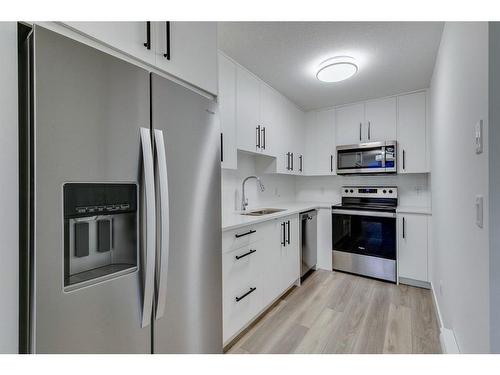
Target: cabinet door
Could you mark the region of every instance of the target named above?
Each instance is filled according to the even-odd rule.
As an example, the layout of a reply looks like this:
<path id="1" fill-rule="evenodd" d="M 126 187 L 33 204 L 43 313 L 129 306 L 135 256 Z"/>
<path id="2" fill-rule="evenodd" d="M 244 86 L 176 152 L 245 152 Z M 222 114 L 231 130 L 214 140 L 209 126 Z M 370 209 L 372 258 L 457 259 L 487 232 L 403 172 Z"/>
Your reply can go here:
<path id="1" fill-rule="evenodd" d="M 278 144 L 280 141 L 282 111 L 280 109 L 280 94 L 270 87 L 261 82 L 260 85 L 260 118 L 259 122 L 261 126 L 261 147 L 260 151 L 264 154 L 272 156 L 276 156 L 279 149 Z"/>
<path id="2" fill-rule="evenodd" d="M 169 59 L 165 55 L 167 52 L 167 22 L 154 22 L 156 39 L 155 51 L 157 67 L 202 89 L 216 95 L 217 93 L 217 24 L 214 22 L 169 22 L 170 28 L 170 51 Z"/>
<path id="3" fill-rule="evenodd" d="M 223 158 L 222 167 L 228 169 L 237 169 L 236 122 L 236 66 L 233 62 L 223 55 L 219 54 L 219 68 L 218 72 L 219 82 L 219 91 L 218 100 L 219 116 L 221 124 L 221 130 L 223 134 L 222 146 Z"/>
<path id="4" fill-rule="evenodd" d="M 427 149 L 426 134 L 426 92 L 421 92 L 398 97 L 398 125 L 397 129 L 398 149 L 398 173 L 423 173 L 428 172 L 426 160 Z"/>
<path id="5" fill-rule="evenodd" d="M 281 263 L 282 267 L 282 289 L 283 291 L 295 282 L 300 276 L 300 255 L 299 250 L 300 246 L 299 241 L 299 222 L 298 215 L 296 215 L 285 219 L 286 229 L 286 245 L 282 249 L 282 259 Z"/>
<path id="6" fill-rule="evenodd" d="M 409 214 L 402 214 L 398 216 L 399 233 L 398 248 L 398 254 L 399 276 L 405 278 L 422 281 L 428 281 L 428 243 L 427 239 L 428 235 L 427 220 L 427 215 Z"/>
<path id="7" fill-rule="evenodd" d="M 310 112 L 307 114 L 305 130 L 306 148 L 305 153 L 307 157 L 307 161 L 305 164 L 305 173 L 308 175 L 331 175 L 335 174 L 335 145 L 334 141 L 335 131 L 335 111 L 332 110 L 317 112 Z"/>
<path id="8" fill-rule="evenodd" d="M 225 342 L 240 330 L 256 316 L 262 307 L 262 286 L 260 272 L 261 259 L 259 259 L 264 253 L 262 250 L 262 240 L 224 254 L 223 255 L 223 334 Z"/>
<path id="9" fill-rule="evenodd" d="M 260 148 L 257 146 L 259 142 L 257 130 L 260 120 L 260 83 L 257 77 L 256 77 L 241 67 L 237 65 L 236 107 L 238 148 L 245 151 L 254 152 L 260 152 Z"/>
<path id="10" fill-rule="evenodd" d="M 147 41 L 147 22 L 65 22 L 64 24 L 71 28 L 90 37 L 98 40 L 111 47 L 153 65 L 155 64 L 155 34 L 153 25 L 151 25 L 150 34 L 151 39 L 150 50 L 144 45 Z"/>
<path id="11" fill-rule="evenodd" d="M 336 123 L 336 137 L 337 145 L 343 145 L 356 144 L 362 142 L 366 137 L 366 127 L 363 126 L 364 120 L 364 104 L 361 103 L 337 108 L 335 112 L 336 116 L 335 125 Z"/>
<path id="12" fill-rule="evenodd" d="M 261 262 L 262 270 L 262 285 L 266 285 L 262 292 L 263 294 L 263 308 L 267 307 L 270 304 L 282 293 L 281 269 L 280 265 L 281 263 L 282 243 L 284 236 L 283 220 L 278 219 L 271 222 L 266 223 L 265 228 L 265 232 L 263 240 L 265 243 L 262 254 Z"/>
<path id="13" fill-rule="evenodd" d="M 389 98 L 367 102 L 365 106 L 365 141 L 369 142 L 376 141 L 396 140 L 397 100 L 394 96 L 393 98 Z"/>

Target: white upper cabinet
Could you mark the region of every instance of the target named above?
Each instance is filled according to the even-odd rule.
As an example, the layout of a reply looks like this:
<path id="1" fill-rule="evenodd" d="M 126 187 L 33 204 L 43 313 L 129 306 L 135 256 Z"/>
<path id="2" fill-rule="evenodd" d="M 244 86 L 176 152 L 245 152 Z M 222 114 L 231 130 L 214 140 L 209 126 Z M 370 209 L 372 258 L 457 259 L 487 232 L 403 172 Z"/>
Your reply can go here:
<path id="1" fill-rule="evenodd" d="M 307 112 L 306 117 L 304 130 L 306 143 L 305 155 L 305 175 L 334 175 L 336 170 L 335 165 L 335 110 L 317 111 Z"/>
<path id="2" fill-rule="evenodd" d="M 398 124 L 397 129 L 398 151 L 398 173 L 422 173 L 429 172 L 427 160 L 427 151 L 426 122 L 426 92 L 419 92 L 417 93 L 403 95 L 398 97 Z"/>
<path id="3" fill-rule="evenodd" d="M 396 140 L 397 102 L 395 97 L 365 102 L 340 107 L 336 109 L 336 135 L 337 145 L 343 145 L 379 141 Z"/>
<path id="4" fill-rule="evenodd" d="M 427 215 L 413 214 L 398 214 L 399 233 L 398 238 L 398 257 L 399 277 L 420 281 L 428 281 L 428 219 Z"/>
<path id="5" fill-rule="evenodd" d="M 236 111 L 237 127 L 237 141 L 238 149 L 251 152 L 260 152 L 261 148 L 260 115 L 260 83 L 259 79 L 238 65 L 237 67 Z"/>
<path id="6" fill-rule="evenodd" d="M 65 22 L 66 25 L 75 30 L 87 35 L 104 43 L 113 48 L 153 65 L 155 64 L 155 55 L 154 51 L 155 45 L 155 34 L 150 23 L 150 29 L 148 33 L 148 22 Z M 149 33 L 149 45 L 148 42 L 148 35 Z"/>
<path id="7" fill-rule="evenodd" d="M 68 27 L 86 35 L 128 55 L 151 65 L 204 90 L 213 94 L 217 94 L 217 26 L 215 22 L 169 22 L 169 33 L 167 33 L 167 22 L 64 22 Z"/>
<path id="8" fill-rule="evenodd" d="M 277 146 L 277 141 L 280 136 L 282 125 L 281 97 L 279 93 L 262 82 L 260 84 L 260 119 L 259 123 L 260 125 L 261 139 L 260 141 L 261 145 L 260 152 L 261 152 L 267 155 L 276 155 L 278 151 Z"/>
<path id="9" fill-rule="evenodd" d="M 237 140 L 236 115 L 236 65 L 223 54 L 219 54 L 219 65 L 218 69 L 219 85 L 218 105 L 222 136 L 222 152 L 223 158 L 222 163 L 222 167 L 228 169 L 237 169 L 237 148 L 236 144 Z"/>
<path id="10" fill-rule="evenodd" d="M 157 67 L 167 72 L 211 93 L 217 94 L 217 26 L 216 22 L 179 22 L 169 22 L 170 32 L 167 34 L 167 22 L 154 22 L 155 26 L 155 36 L 156 46 L 155 50 Z"/>
<path id="11" fill-rule="evenodd" d="M 336 137 L 337 145 L 347 145 L 361 143 L 367 135 L 363 126 L 365 115 L 365 108 L 364 103 L 355 104 L 337 108 L 335 112 L 336 116 L 335 122 L 336 126 Z"/>
<path id="12" fill-rule="evenodd" d="M 397 108 L 397 101 L 396 97 L 382 99 L 366 102 L 365 107 L 365 117 L 363 133 L 364 137 L 363 142 L 385 141 L 396 140 Z"/>

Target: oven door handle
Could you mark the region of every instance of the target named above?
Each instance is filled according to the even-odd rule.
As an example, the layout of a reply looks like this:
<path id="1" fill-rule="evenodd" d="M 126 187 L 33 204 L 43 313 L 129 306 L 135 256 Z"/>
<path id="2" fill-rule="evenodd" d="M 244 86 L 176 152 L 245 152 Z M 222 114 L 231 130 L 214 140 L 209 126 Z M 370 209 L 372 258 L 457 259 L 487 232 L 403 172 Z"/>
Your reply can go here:
<path id="1" fill-rule="evenodd" d="M 338 214 L 347 215 L 362 216 L 383 217 L 395 218 L 397 213 L 391 212 L 367 211 L 352 210 L 338 209 L 332 209 L 332 213 L 333 215 Z"/>

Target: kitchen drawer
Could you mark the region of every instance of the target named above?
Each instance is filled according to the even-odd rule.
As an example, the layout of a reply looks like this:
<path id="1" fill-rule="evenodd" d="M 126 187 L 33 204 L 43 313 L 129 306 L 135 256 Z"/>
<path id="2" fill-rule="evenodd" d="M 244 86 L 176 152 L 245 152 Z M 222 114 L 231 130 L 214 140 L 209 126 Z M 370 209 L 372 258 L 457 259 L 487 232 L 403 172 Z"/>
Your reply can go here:
<path id="1" fill-rule="evenodd" d="M 223 282 L 224 342 L 230 338 L 252 320 L 262 307 L 262 290 L 260 282 L 260 278 L 261 240 L 247 246 L 228 252 L 223 255 Z"/>
<path id="2" fill-rule="evenodd" d="M 263 226 L 259 225 L 250 225 L 231 231 L 223 232 L 222 237 L 222 251 L 225 252 L 240 248 L 256 241 L 262 238 L 261 230 Z"/>

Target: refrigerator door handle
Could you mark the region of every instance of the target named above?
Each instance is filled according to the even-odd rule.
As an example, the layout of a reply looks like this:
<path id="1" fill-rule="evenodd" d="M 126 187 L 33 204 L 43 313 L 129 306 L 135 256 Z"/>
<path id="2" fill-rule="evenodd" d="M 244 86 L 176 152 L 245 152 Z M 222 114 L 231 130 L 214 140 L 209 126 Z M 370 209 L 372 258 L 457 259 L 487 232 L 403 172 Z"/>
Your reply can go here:
<path id="1" fill-rule="evenodd" d="M 156 307 L 156 320 L 160 319 L 164 314 L 166 302 L 167 274 L 168 270 L 169 248 L 169 224 L 170 220 L 169 211 L 169 203 L 168 180 L 167 165 L 164 139 L 162 130 L 154 129 L 154 134 L 157 162 L 158 160 L 158 172 L 160 195 L 160 226 L 161 230 L 160 237 L 160 259 L 157 306 Z"/>
<path id="2" fill-rule="evenodd" d="M 154 288 L 155 256 L 156 219 L 155 210 L 154 164 L 153 163 L 153 156 L 150 129 L 140 127 L 140 131 L 143 163 L 144 184 L 146 207 L 146 249 L 145 264 L 143 269 L 144 275 L 144 288 L 142 314 L 142 328 L 147 327 L 150 323 L 152 311 Z"/>

